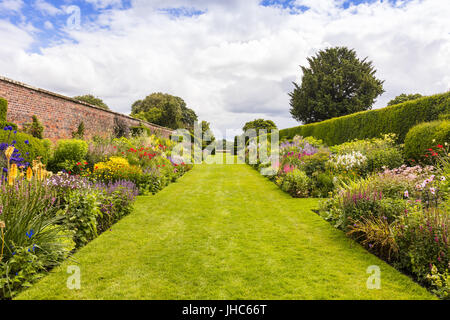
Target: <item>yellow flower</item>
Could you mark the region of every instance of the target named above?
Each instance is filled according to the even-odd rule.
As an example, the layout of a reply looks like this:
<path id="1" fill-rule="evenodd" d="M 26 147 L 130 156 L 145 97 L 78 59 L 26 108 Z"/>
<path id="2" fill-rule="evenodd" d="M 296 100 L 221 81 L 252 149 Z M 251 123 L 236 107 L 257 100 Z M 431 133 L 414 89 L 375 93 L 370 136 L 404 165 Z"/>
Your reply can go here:
<path id="1" fill-rule="evenodd" d="M 1 229 L 6 228 L 5 222 L 4 221 L 0 221 L 0 228 L 3 228 Z"/>
<path id="2" fill-rule="evenodd" d="M 8 161 L 9 161 L 9 160 L 14 152 L 14 148 L 15 147 L 11 146 L 7 148 L 5 152 L 6 157 Z"/>
<path id="3" fill-rule="evenodd" d="M 12 164 L 10 170 L 9 175 L 14 179 L 16 179 L 18 171 L 18 168 L 16 164 Z"/>
<path id="4" fill-rule="evenodd" d="M 33 176 L 33 169 L 32 171 L 31 167 L 28 167 L 26 174 L 27 180 L 30 181 L 31 181 L 31 180 Z"/>

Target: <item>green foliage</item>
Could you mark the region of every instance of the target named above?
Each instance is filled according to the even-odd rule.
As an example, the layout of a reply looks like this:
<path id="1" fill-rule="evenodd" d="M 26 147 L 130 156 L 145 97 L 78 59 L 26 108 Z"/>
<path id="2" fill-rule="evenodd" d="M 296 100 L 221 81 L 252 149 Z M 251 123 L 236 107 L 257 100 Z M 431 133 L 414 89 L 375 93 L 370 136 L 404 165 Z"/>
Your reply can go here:
<path id="1" fill-rule="evenodd" d="M 210 123 L 206 121 L 203 120 L 200 125 L 201 127 L 203 139 L 202 140 L 202 150 L 203 150 L 210 144 L 215 140 L 214 134 L 210 128 Z"/>
<path id="2" fill-rule="evenodd" d="M 403 163 L 403 156 L 396 143 L 396 136 L 393 134 L 387 134 L 380 138 L 376 138 L 361 140 L 356 140 L 331 147 L 330 149 L 335 153 L 340 155 L 347 154 L 354 152 L 359 152 L 366 157 L 366 168 L 367 172 L 361 172 L 364 173 L 369 173 L 379 171 L 385 167 L 391 169 L 400 167 Z"/>
<path id="3" fill-rule="evenodd" d="M 257 119 L 246 123 L 242 129 L 244 132 L 250 129 L 254 129 L 256 130 L 256 134 L 259 135 L 259 130 L 264 129 L 268 131 L 273 129 L 277 129 L 277 127 L 273 121 L 271 120 Z"/>
<path id="4" fill-rule="evenodd" d="M 82 120 L 78 126 L 76 131 L 72 132 L 72 137 L 75 139 L 84 139 L 85 130 L 85 126 L 83 121 Z"/>
<path id="5" fill-rule="evenodd" d="M 437 209 L 428 210 L 422 213 L 420 208 L 416 211 L 412 211 L 407 215 L 403 216 L 399 223 L 396 237 L 396 241 L 400 249 L 400 258 L 397 264 L 399 268 L 408 270 L 414 273 L 422 283 L 426 282 L 427 275 L 430 274 L 430 266 L 434 265 L 441 274 L 448 269 L 450 263 L 448 237 L 448 230 L 450 222 L 450 217 L 449 213 L 442 209 L 436 208 Z"/>
<path id="6" fill-rule="evenodd" d="M 387 105 L 389 106 L 402 103 L 408 101 L 418 99 L 422 97 L 422 95 L 420 94 L 400 94 L 400 95 L 389 101 Z"/>
<path id="7" fill-rule="evenodd" d="M 436 120 L 442 114 L 450 114 L 450 92 L 409 101 L 381 109 L 370 110 L 317 123 L 304 125 L 287 129 L 280 130 L 280 138 L 290 139 L 297 135 L 306 137 L 312 136 L 318 139 L 322 139 L 326 144 L 330 146 L 343 143 L 355 139 L 364 139 L 378 137 L 382 134 L 395 133 L 398 137 L 398 142 L 403 143 L 410 128 L 422 122 Z"/>
<path id="8" fill-rule="evenodd" d="M 426 158 L 430 158 L 430 156 L 426 155 L 428 149 L 433 148 L 438 144 L 443 145 L 446 143 L 450 143 L 450 120 L 440 120 L 442 121 L 437 121 L 422 123 L 412 128 L 407 134 L 405 139 L 404 152 L 407 159 L 419 160 L 428 162 Z"/>
<path id="9" fill-rule="evenodd" d="M 18 126 L 15 124 L 14 123 L 0 120 L 0 130 L 1 130 L 6 127 L 10 126 L 14 129 L 12 130 L 18 130 Z"/>
<path id="10" fill-rule="evenodd" d="M 282 190 L 290 194 L 295 197 L 303 198 L 308 197 L 311 185 L 311 181 L 305 172 L 298 169 L 294 169 L 282 177 L 278 184 L 280 184 Z"/>
<path id="11" fill-rule="evenodd" d="M 141 124 L 140 126 L 136 126 L 130 127 L 131 135 L 134 137 L 139 136 L 145 134 L 149 136 L 152 134 L 151 129 L 147 127 L 146 126 Z"/>
<path id="12" fill-rule="evenodd" d="M 302 82 L 300 86 L 294 83 L 295 89 L 290 95 L 291 115 L 297 120 L 307 124 L 366 110 L 371 108 L 377 96 L 384 92 L 383 87 L 383 81 L 377 79 L 374 75 L 376 71 L 373 67 L 371 62 L 366 59 L 361 60 L 356 56 L 356 52 L 345 47 L 337 47 L 320 50 L 316 56 L 308 58 L 309 67 L 301 67 L 303 72 Z"/>
<path id="13" fill-rule="evenodd" d="M 62 228 L 58 223 L 62 220 L 56 216 L 59 209 L 58 204 L 54 201 L 55 193 L 50 188 L 37 181 L 30 183 L 26 181 L 18 181 L 15 186 L 3 185 L 0 195 L 0 219 L 5 224 L 1 235 L 0 244 L 3 248 L 0 259 L 0 298 L 10 297 L 21 288 L 30 286 L 37 278 L 37 273 L 45 268 L 49 268 L 56 265 L 64 256 L 64 249 L 60 240 Z"/>
<path id="14" fill-rule="evenodd" d="M 24 124 L 23 129 L 24 132 L 29 134 L 36 138 L 41 139 L 43 138 L 43 134 L 44 128 L 41 123 L 37 117 L 38 116 L 33 115 L 32 117 L 32 121 L 33 122 Z"/>
<path id="15" fill-rule="evenodd" d="M 191 128 L 194 126 L 194 122 L 197 120 L 197 116 L 193 110 L 186 107 L 186 103 L 182 98 L 168 94 L 160 93 L 152 93 L 143 100 L 136 101 L 132 106 L 132 116 L 137 118 L 143 120 L 166 127 L 174 129 L 181 128 Z"/>
<path id="16" fill-rule="evenodd" d="M 0 263 L 0 299 L 11 298 L 22 290 L 31 286 L 35 282 L 44 276 L 45 267 L 44 264 L 38 255 L 34 254 L 32 250 L 32 246 L 28 247 L 23 247 L 17 248 L 13 257 L 6 261 Z"/>
<path id="17" fill-rule="evenodd" d="M 22 157 L 28 162 L 30 163 L 38 157 L 41 157 L 41 162 L 45 164 L 48 162 L 49 153 L 50 153 L 48 141 L 35 138 L 30 135 L 24 133 L 18 132 L 15 134 L 9 131 L 0 130 L 0 142 L 9 143 L 16 141 L 15 146 L 20 152 Z"/>
<path id="18" fill-rule="evenodd" d="M 88 94 L 86 95 L 78 96 L 74 97 L 74 99 L 85 102 L 92 105 L 99 107 L 106 110 L 110 110 L 110 109 L 103 101 L 103 100 L 90 94 Z"/>
<path id="19" fill-rule="evenodd" d="M 63 218 L 64 218 L 63 223 L 68 230 L 73 232 L 73 240 L 75 243 L 77 249 L 85 245 L 90 241 L 97 237 L 97 216 L 102 214 L 101 213 L 98 207 L 97 193 L 92 191 L 94 190 L 85 189 L 80 189 L 66 194 L 65 203 L 66 201 L 66 209 Z"/>
<path id="20" fill-rule="evenodd" d="M 49 163 L 48 168 L 53 171 L 57 171 L 61 170 L 72 171 L 76 170 L 77 164 L 79 162 L 83 162 L 86 157 L 88 150 L 88 143 L 82 140 L 74 139 L 63 139 L 58 141 L 53 157 Z"/>
<path id="21" fill-rule="evenodd" d="M 0 97 L 0 122 L 6 122 L 7 116 L 8 103 L 6 99 Z"/>

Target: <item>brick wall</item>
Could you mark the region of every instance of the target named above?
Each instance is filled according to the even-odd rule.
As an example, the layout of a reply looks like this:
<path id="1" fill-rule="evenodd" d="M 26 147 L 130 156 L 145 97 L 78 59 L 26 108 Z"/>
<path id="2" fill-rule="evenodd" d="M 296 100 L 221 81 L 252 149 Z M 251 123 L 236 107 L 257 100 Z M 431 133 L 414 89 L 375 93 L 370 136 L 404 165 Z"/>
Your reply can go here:
<path id="1" fill-rule="evenodd" d="M 115 118 L 121 119 L 129 126 L 137 126 L 141 123 L 151 129 L 153 133 L 167 137 L 171 134 L 172 130 L 167 128 L 135 119 L 120 113 L 104 110 L 86 103 L 77 101 L 71 98 L 41 89 L 32 87 L 28 85 L 9 79 L 0 76 L 0 96 L 8 100 L 8 104 L 7 121 L 15 123 L 21 128 L 23 124 L 31 122 L 33 114 L 37 116 L 45 128 L 44 133 L 44 137 L 54 141 L 61 139 L 72 138 L 72 132 L 76 130 L 82 120 L 85 126 L 85 136 L 89 138 L 95 135 L 105 136 L 113 131 Z"/>

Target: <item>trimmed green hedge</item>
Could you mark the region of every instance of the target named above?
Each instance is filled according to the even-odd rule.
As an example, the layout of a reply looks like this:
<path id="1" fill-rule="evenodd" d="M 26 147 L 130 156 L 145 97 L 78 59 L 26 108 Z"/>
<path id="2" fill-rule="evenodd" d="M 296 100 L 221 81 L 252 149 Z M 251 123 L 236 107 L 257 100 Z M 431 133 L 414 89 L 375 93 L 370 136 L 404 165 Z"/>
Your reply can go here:
<path id="1" fill-rule="evenodd" d="M 450 120 L 442 120 L 440 121 L 426 122 L 413 127 L 407 134 L 405 139 L 404 152 L 407 159 L 424 160 L 428 149 L 435 148 L 438 144 L 443 145 L 447 142 L 450 143 Z"/>
<path id="2" fill-rule="evenodd" d="M 450 113 L 450 92 L 425 97 L 380 109 L 365 111 L 316 123 L 280 130 L 280 139 L 290 139 L 297 135 L 305 137 L 310 136 L 321 139 L 329 146 L 339 144 L 356 139 L 362 139 L 378 137 L 382 134 L 390 133 L 394 133 L 398 135 L 400 144 L 403 142 L 410 128 L 422 122 L 437 120 L 440 116 L 445 115 Z"/>
<path id="3" fill-rule="evenodd" d="M 0 122 L 5 121 L 6 121 L 7 111 L 8 103 L 6 99 L 0 97 Z"/>

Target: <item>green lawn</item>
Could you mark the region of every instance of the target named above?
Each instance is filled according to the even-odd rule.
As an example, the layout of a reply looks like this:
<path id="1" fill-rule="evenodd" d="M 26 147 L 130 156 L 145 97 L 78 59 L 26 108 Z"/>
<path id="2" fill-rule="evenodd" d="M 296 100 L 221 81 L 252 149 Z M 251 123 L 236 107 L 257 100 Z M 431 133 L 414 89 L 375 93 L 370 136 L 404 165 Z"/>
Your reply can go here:
<path id="1" fill-rule="evenodd" d="M 317 206 L 316 199 L 294 199 L 281 191 L 273 184 L 247 165 L 197 165 L 192 171 L 156 195 L 137 198 L 136 211 L 75 254 L 72 261 L 67 261 L 31 288 L 19 295 L 18 299 L 427 299 L 434 298 L 427 291 L 365 250 L 310 210 Z M 78 264 L 81 270 L 81 290 L 70 290 L 66 288 L 67 266 Z M 381 289 L 368 290 L 366 268 L 371 265 L 378 265 L 381 269 Z"/>

